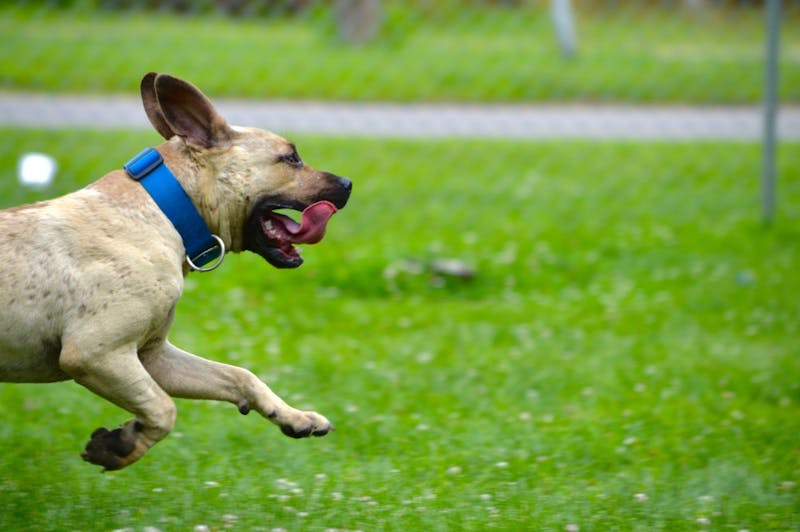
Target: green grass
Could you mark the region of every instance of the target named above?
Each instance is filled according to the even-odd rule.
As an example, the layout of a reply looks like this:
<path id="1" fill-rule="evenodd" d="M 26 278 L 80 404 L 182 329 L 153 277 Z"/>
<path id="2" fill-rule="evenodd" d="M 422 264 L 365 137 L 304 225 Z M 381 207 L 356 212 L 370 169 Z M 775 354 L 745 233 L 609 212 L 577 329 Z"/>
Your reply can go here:
<path id="1" fill-rule="evenodd" d="M 161 13 L 128 12 L 0 6 L 0 71 L 0 88 L 54 92 L 134 92 L 141 74 L 150 70 L 169 72 L 192 80 L 212 94 L 238 97 L 418 101 L 523 102 L 544 100 L 691 103 L 755 103 L 761 100 L 763 81 L 763 15 L 757 9 L 711 10 L 701 16 L 674 9 L 622 10 L 578 10 L 579 57 L 571 62 L 561 59 L 546 8 L 465 8 L 436 17 L 388 1 L 384 37 L 376 43 L 351 47 L 337 40 L 331 14 L 322 7 L 298 18 L 232 19 L 216 16 L 180 16 Z M 792 24 L 798 13 L 787 9 L 782 35 L 781 94 L 784 101 L 800 103 L 800 25 Z"/>
<path id="2" fill-rule="evenodd" d="M 176 431 L 129 470 L 103 474 L 77 457 L 92 428 L 122 422 L 128 415 L 74 384 L 0 385 L 0 530 L 189 529 L 202 523 L 212 529 L 363 530 L 563 530 L 571 523 L 585 530 L 793 530 L 800 527 L 800 299 L 800 182 L 800 145 L 784 145 L 780 153 L 780 216 L 770 230 L 758 224 L 757 179 L 760 158 L 757 145 L 732 143 L 665 144 L 553 142 L 389 141 L 295 137 L 306 160 L 355 179 L 352 203 L 333 219 L 325 242 L 305 249 L 306 265 L 295 271 L 277 271 L 253 255 L 230 256 L 216 273 L 190 275 L 171 337 L 175 343 L 208 357 L 250 367 L 295 406 L 318 409 L 337 423 L 338 431 L 321 439 L 294 441 L 254 414 L 243 418 L 232 405 L 180 400 Z M 115 167 L 157 136 L 145 133 L 3 130 L 1 199 L 3 206 L 68 191 Z M 19 192 L 12 177 L 18 152 L 43 149 L 56 156 L 62 165 L 55 187 L 46 193 Z M 437 277 L 425 267 L 433 258 L 456 258 L 476 268 L 474 281 Z"/>

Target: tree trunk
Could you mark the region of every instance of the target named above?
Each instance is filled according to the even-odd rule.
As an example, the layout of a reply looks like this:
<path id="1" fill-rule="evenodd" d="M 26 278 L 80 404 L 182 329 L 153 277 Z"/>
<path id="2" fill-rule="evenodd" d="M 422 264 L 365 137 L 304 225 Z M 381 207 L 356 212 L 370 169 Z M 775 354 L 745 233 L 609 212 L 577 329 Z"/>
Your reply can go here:
<path id="1" fill-rule="evenodd" d="M 336 0 L 336 12 L 340 36 L 345 42 L 360 44 L 375 39 L 379 34 L 381 22 L 381 0 Z"/>

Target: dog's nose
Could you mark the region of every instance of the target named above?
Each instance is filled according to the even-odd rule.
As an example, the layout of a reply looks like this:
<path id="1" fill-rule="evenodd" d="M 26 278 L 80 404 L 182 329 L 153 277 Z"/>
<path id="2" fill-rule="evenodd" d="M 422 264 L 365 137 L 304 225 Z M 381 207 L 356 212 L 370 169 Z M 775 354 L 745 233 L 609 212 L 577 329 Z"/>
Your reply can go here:
<path id="1" fill-rule="evenodd" d="M 335 206 L 340 209 L 346 205 L 352 190 L 352 181 L 349 179 L 337 176 L 336 179 L 337 189 L 332 200 Z"/>

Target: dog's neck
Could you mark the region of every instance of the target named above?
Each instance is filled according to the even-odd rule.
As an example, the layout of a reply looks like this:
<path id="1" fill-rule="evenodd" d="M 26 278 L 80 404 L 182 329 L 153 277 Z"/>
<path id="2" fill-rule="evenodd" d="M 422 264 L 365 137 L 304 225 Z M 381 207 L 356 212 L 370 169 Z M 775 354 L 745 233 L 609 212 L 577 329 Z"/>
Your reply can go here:
<path id="1" fill-rule="evenodd" d="M 225 254 L 225 243 L 210 231 L 206 222 L 172 170 L 166 165 L 160 152 L 152 148 L 146 148 L 126 163 L 124 169 L 127 175 L 133 180 L 140 183 L 181 236 L 186 252 L 186 262 L 193 270 L 208 271 L 215 269 L 221 262 Z M 213 265 L 207 266 L 210 261 Z"/>
<path id="2" fill-rule="evenodd" d="M 242 250 L 243 230 L 246 219 L 246 213 L 231 213 L 222 197 L 219 188 L 225 176 L 220 176 L 218 169 L 212 167 L 207 159 L 198 157 L 183 141 L 176 137 L 158 147 L 166 163 L 192 201 L 212 233 L 220 237 L 229 251 L 238 252 Z"/>

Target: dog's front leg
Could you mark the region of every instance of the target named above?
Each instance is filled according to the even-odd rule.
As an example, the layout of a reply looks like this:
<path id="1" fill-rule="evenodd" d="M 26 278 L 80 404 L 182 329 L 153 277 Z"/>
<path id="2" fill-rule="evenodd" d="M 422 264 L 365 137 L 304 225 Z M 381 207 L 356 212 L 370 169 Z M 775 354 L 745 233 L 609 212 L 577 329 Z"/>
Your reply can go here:
<path id="1" fill-rule="evenodd" d="M 204 359 L 175 347 L 167 341 L 157 347 L 141 353 L 141 360 L 148 372 L 169 395 L 181 398 L 226 401 L 235 404 L 243 414 L 247 414 L 250 410 L 254 410 L 280 427 L 284 434 L 296 438 L 311 436 L 322 436 L 334 429 L 333 425 L 323 416 L 315 412 L 298 410 L 290 406 L 277 395 L 262 381 L 249 371 L 238 367 Z"/>
<path id="2" fill-rule="evenodd" d="M 129 465 L 143 456 L 149 448 L 167 435 L 174 426 L 176 411 L 174 403 L 152 378 L 139 361 L 135 344 L 130 344 L 107 350 L 66 341 L 63 346 L 60 358 L 60 367 L 77 382 L 136 416 L 115 430 L 103 428 L 95 430 L 82 456 L 87 461 L 102 466 L 107 470 L 117 470 Z"/>

